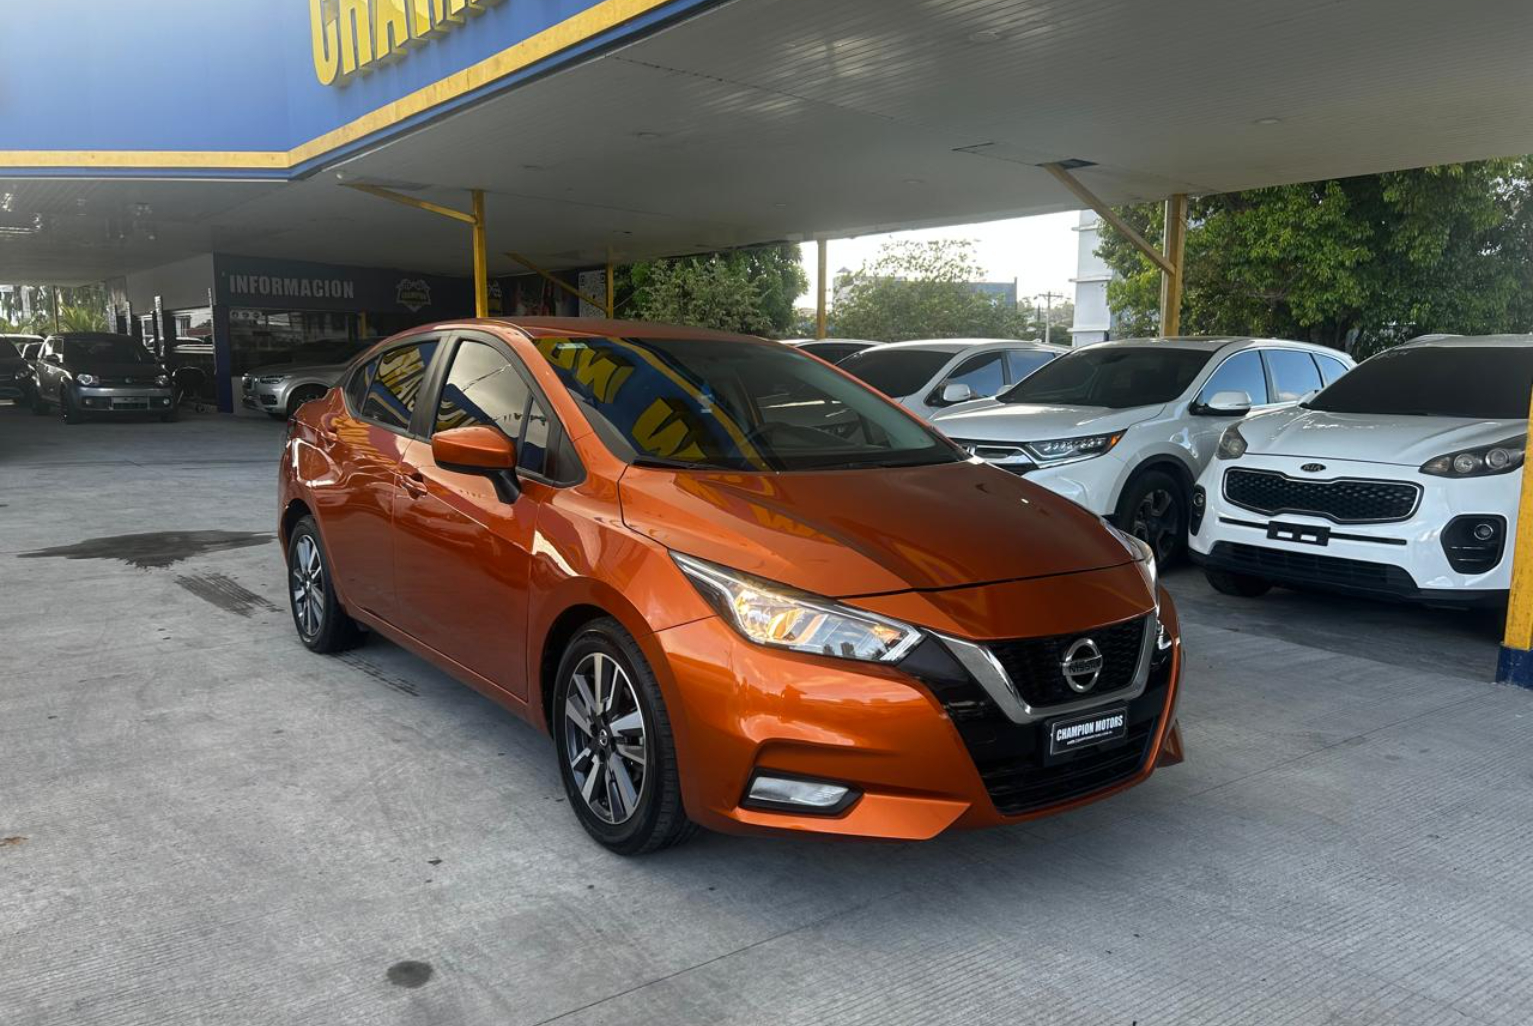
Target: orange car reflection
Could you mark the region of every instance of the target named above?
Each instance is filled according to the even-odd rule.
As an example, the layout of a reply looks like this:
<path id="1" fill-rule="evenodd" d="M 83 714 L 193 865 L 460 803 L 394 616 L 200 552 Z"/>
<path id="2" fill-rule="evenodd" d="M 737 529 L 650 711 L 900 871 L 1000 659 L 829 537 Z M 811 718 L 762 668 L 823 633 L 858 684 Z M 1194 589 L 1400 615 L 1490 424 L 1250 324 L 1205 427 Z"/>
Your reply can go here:
<path id="1" fill-rule="evenodd" d="M 299 640 L 318 653 L 336 652 L 374 633 L 407 647 L 549 733 L 572 809 L 595 840 L 624 855 L 678 843 L 698 826 L 732 832 L 798 832 L 911 840 L 1059 812 L 1127 789 L 1183 756 L 1176 716 L 1182 657 L 1177 617 L 1145 546 L 1064 499 L 967 455 L 921 421 L 837 369 L 777 343 L 687 328 L 592 320 L 523 319 L 450 321 L 395 336 L 359 357 L 337 388 L 296 412 L 281 465 L 278 508 Z"/>

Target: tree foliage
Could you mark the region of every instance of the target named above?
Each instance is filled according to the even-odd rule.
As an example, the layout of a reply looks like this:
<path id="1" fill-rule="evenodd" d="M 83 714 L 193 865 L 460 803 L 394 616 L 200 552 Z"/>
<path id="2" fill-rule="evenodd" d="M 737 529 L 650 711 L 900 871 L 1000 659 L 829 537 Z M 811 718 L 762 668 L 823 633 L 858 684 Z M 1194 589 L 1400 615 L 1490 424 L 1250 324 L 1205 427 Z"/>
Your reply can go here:
<path id="1" fill-rule="evenodd" d="M 618 312 L 638 319 L 778 337 L 786 336 L 794 328 L 794 302 L 807 286 L 798 246 L 786 244 L 640 263 L 619 269 L 614 276 Z"/>
<path id="2" fill-rule="evenodd" d="M 100 284 L 74 287 L 18 286 L 8 293 L 0 293 L 0 320 L 10 325 L 6 330 L 17 333 L 47 335 L 55 332 L 55 322 L 61 332 L 108 331 L 107 302 L 105 289 Z M 20 289 L 28 289 L 32 300 L 30 316 L 24 315 Z"/>
<path id="3" fill-rule="evenodd" d="M 860 269 L 842 277 L 837 286 L 834 313 L 835 336 L 890 341 L 935 338 L 976 337 L 1025 337 L 1027 317 L 997 297 L 978 293 L 968 285 L 983 278 L 972 240 L 902 241 L 885 242 L 876 257 Z"/>
<path id="4" fill-rule="evenodd" d="M 1244 333 L 1310 340 L 1364 355 L 1415 335 L 1434 332 L 1472 334 L 1529 330 L 1533 313 L 1533 157 L 1436 167 L 1211 196 L 1194 200 L 1189 211 L 1182 331 L 1201 334 Z M 1120 322 L 1119 334 L 1155 334 L 1158 322 L 1160 273 L 1120 235 L 1104 224 L 1101 254 L 1121 277 L 1108 285 L 1109 302 Z M 1164 227 L 1160 205 L 1122 207 L 1118 213 L 1157 246 Z"/>

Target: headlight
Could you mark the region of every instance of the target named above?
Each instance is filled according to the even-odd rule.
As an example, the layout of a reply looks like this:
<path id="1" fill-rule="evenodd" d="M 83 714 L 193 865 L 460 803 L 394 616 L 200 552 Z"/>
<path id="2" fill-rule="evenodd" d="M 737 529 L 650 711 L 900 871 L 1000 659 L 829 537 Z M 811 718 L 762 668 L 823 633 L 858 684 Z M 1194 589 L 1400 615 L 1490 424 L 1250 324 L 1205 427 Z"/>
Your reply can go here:
<path id="1" fill-rule="evenodd" d="M 1449 453 L 1430 460 L 1420 468 L 1421 472 L 1431 475 L 1452 478 L 1479 477 L 1509 473 L 1523 466 L 1525 457 L 1526 435 L 1505 440 L 1493 445 Z"/>
<path id="2" fill-rule="evenodd" d="M 898 662 L 923 636 L 917 628 L 747 575 L 689 556 L 672 552 L 672 559 L 719 615 L 748 640 L 757 644 L 832 657 L 884 663 Z"/>
<path id="3" fill-rule="evenodd" d="M 1083 460 L 1103 455 L 1116 446 L 1123 436 L 1123 431 L 1118 433 L 1024 443 L 1024 447 L 1040 465 L 1055 465 Z"/>
<path id="4" fill-rule="evenodd" d="M 87 373 L 76 374 L 75 379 L 78 384 L 87 387 L 96 385 L 100 379 L 97 376 Z"/>
<path id="5" fill-rule="evenodd" d="M 155 379 L 155 383 L 160 386 L 169 386 L 171 379 L 167 374 L 158 374 Z"/>
<path id="6" fill-rule="evenodd" d="M 1217 459 L 1232 460 L 1241 458 L 1248 451 L 1248 445 L 1237 425 L 1229 425 L 1222 434 L 1216 451 Z"/>
<path id="7" fill-rule="evenodd" d="M 259 378 L 260 383 L 264 384 L 273 385 L 282 383 L 285 379 L 285 376 L 278 375 L 276 376 L 264 376 Z"/>

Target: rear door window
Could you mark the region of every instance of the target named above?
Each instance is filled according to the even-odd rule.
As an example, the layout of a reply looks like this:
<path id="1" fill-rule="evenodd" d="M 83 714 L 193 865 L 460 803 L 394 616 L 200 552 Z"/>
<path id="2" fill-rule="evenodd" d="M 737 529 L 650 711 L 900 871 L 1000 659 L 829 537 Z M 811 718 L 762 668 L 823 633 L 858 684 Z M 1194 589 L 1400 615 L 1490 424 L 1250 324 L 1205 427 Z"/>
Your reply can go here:
<path id="1" fill-rule="evenodd" d="M 1316 361 L 1319 366 L 1325 384 L 1329 385 L 1347 373 L 1349 369 L 1347 365 L 1336 359 L 1325 356 L 1315 356 Z"/>
<path id="2" fill-rule="evenodd" d="M 1264 351 L 1272 388 L 1272 401 L 1276 403 L 1288 403 L 1300 401 L 1306 395 L 1323 387 L 1319 372 L 1309 354 L 1303 351 L 1274 349 Z"/>
<path id="3" fill-rule="evenodd" d="M 1218 393 L 1228 391 L 1245 392 L 1250 398 L 1252 405 L 1259 406 L 1269 403 L 1268 387 L 1261 357 L 1257 351 L 1249 350 L 1234 354 L 1225 360 L 1213 374 L 1200 393 L 1198 402 L 1206 404 Z"/>
<path id="4" fill-rule="evenodd" d="M 408 431 L 425 377 L 439 345 L 439 339 L 422 340 L 391 348 L 360 367 L 349 391 L 362 418 L 399 431 Z"/>

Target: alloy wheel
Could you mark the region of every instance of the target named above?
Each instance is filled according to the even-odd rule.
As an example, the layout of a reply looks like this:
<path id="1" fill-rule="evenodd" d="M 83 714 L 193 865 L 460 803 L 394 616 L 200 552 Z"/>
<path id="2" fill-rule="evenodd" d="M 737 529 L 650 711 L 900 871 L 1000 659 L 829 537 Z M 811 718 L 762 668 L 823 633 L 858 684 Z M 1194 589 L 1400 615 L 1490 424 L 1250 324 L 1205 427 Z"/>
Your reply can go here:
<path id="1" fill-rule="evenodd" d="M 1167 560 L 1175 551 L 1181 528 L 1181 518 L 1179 506 L 1175 496 L 1168 489 L 1154 488 L 1144 495 L 1135 512 L 1130 533 L 1150 545 L 1159 561 Z"/>
<path id="2" fill-rule="evenodd" d="M 645 725 L 636 690 L 626 671 L 609 655 L 593 651 L 575 666 L 564 706 L 564 741 L 571 771 L 582 799 L 590 810 L 603 821 L 616 826 L 629 820 L 637 811 L 647 776 L 648 764 Z"/>
<path id="3" fill-rule="evenodd" d="M 292 600 L 299 628 L 307 638 L 312 638 L 318 635 L 323 625 L 324 611 L 324 571 L 318 547 L 311 535 L 305 534 L 299 538 L 295 547 L 291 572 Z"/>

